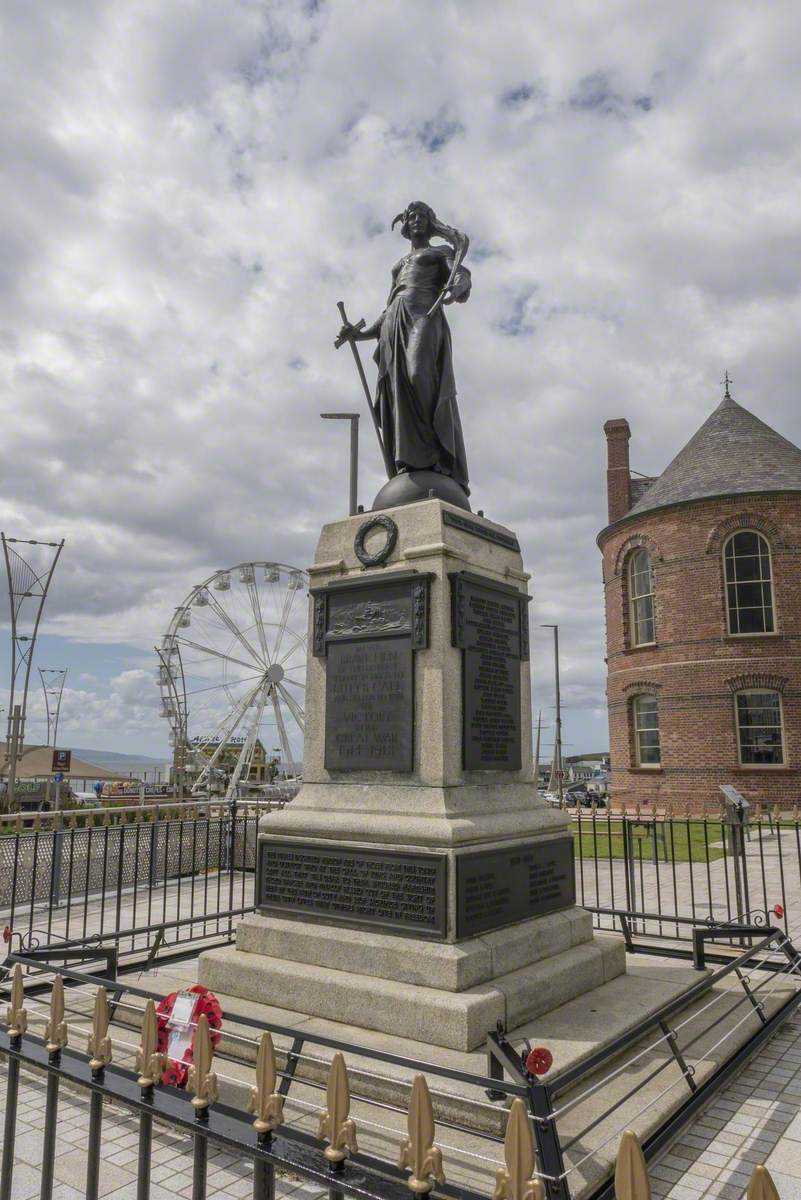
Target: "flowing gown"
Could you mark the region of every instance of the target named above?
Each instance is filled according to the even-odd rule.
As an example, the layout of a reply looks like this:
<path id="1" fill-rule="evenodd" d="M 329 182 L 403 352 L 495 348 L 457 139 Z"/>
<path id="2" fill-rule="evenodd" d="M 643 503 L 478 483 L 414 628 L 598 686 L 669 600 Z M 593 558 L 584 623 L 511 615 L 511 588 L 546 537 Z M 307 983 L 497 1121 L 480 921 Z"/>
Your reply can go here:
<path id="1" fill-rule="evenodd" d="M 453 255 L 449 247 L 431 246 L 413 251 L 392 269 L 393 284 L 381 323 L 375 359 L 378 365 L 376 410 L 385 446 L 397 470 L 435 469 L 452 477 L 467 490 L 468 472 L 461 424 L 457 405 L 450 330 L 442 306 L 430 317 L 426 316 L 449 277 Z M 456 277 L 469 283 L 469 273 L 461 267 Z"/>

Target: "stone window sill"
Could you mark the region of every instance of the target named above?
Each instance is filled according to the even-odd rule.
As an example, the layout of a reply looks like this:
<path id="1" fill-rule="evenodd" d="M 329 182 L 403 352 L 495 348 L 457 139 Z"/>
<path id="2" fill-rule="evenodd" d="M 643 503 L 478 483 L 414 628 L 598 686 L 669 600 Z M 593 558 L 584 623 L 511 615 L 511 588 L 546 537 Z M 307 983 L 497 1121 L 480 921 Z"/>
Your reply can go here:
<path id="1" fill-rule="evenodd" d="M 724 634 L 724 641 L 736 643 L 751 640 L 760 640 L 777 638 L 782 636 L 780 631 L 776 630 L 768 632 L 753 632 L 737 634 L 727 633 Z"/>
<path id="2" fill-rule="evenodd" d="M 793 767 L 786 762 L 781 764 L 740 764 L 733 770 L 747 774 L 762 771 L 771 773 L 792 771 Z"/>

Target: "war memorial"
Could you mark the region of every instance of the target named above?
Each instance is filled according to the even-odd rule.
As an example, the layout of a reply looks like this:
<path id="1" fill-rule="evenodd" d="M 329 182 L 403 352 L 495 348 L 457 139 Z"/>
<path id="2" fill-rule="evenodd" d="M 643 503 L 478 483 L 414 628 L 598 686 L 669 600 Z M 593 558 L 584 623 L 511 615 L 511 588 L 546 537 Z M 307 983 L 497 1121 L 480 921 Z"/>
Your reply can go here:
<path id="1" fill-rule="evenodd" d="M 239 927 L 236 948 L 206 954 L 201 981 L 252 999 L 280 992 L 303 1012 L 466 1052 L 480 1046 L 498 1022 L 510 1029 L 619 975 L 626 969 L 621 940 L 593 935 L 590 916 L 576 907 L 572 839 L 565 814 L 551 810 L 538 797 L 534 780 L 529 672 L 528 579 L 514 532 L 470 511 L 466 457 L 457 405 L 449 330 L 442 302 L 465 302 L 472 286 L 460 252 L 464 243 L 423 204 L 412 204 L 399 218 L 412 250 L 394 267 L 388 308 L 369 329 L 344 327 L 341 339 L 379 340 L 376 412 L 389 479 L 376 498 L 371 512 L 324 526 L 312 567 L 304 784 L 293 804 L 263 820 L 259 840 L 256 914 Z M 429 243 L 434 233 L 449 239 L 444 246 Z"/>
<path id="2" fill-rule="evenodd" d="M 710 1117 L 704 1106 L 729 1082 L 742 1159 L 755 1174 L 748 1200 L 777 1200 L 748 1133 L 769 1105 L 775 1145 L 798 1111 L 793 1069 L 778 1066 L 801 995 L 801 955 L 792 941 L 785 905 L 801 903 L 789 826 L 744 817 L 662 820 L 661 835 L 639 810 L 570 815 L 538 795 L 532 740 L 528 573 L 515 532 L 473 510 L 446 308 L 470 299 L 467 237 L 415 201 L 394 219 L 411 248 L 394 266 L 387 306 L 374 323 L 344 321 L 334 343 L 352 352 L 388 474 L 370 509 L 323 525 L 310 568 L 303 787 L 278 808 L 216 798 L 100 814 L 17 827 L 13 834 L 12 906 L 19 869 L 31 865 L 27 913 L 14 912 L 4 932 L 8 1001 L 0 1053 L 6 1077 L 0 1200 L 33 1195 L 27 1159 L 15 1162 L 15 1136 L 36 1167 L 41 1200 L 77 1194 L 148 1198 L 190 1194 L 197 1200 L 253 1195 L 255 1200 L 399 1200 L 407 1194 L 469 1200 L 651 1200 L 648 1168 L 701 1116 L 710 1139 L 732 1116 Z M 83 883 L 83 933 L 77 935 L 72 900 L 76 844 L 91 864 L 93 840 L 101 881 Z M 47 928 L 37 905 L 37 853 L 49 844 L 51 873 L 43 883 Z M 265 671 L 252 690 L 282 685 L 283 668 L 265 652 Z M 357 344 L 375 342 L 376 386 L 369 388 Z M 770 1065 L 747 1081 L 740 1073 L 761 1046 Z M 713 1194 L 734 1200 L 745 1191 L 736 1173 Z M 63 905 L 57 863 L 68 863 Z M 116 1148 L 105 1162 L 104 1125 Z M 624 469 L 610 465 L 612 495 Z M 694 862 L 691 832 L 705 838 Z M 667 1157 L 664 1179 L 682 1178 Z M 302 594 L 301 571 L 293 571 L 292 591 Z"/>
<path id="3" fill-rule="evenodd" d="M 526 1080 L 545 1075 L 531 1097 L 546 1115 L 533 1132 L 549 1197 L 592 1195 L 613 1166 L 621 1120 L 637 1124 L 641 1137 L 661 1138 L 704 1081 L 731 1068 L 741 1048 L 796 989 L 782 976 L 776 996 L 742 1012 L 741 977 L 727 966 L 720 981 L 704 968 L 704 939 L 696 943 L 696 966 L 626 962 L 627 939 L 594 929 L 592 914 L 577 905 L 573 837 L 568 816 L 539 797 L 534 777 L 529 662 L 529 579 L 515 532 L 471 509 L 467 461 L 457 402 L 450 331 L 443 307 L 469 299 L 472 279 L 463 262 L 468 240 L 418 201 L 395 218 L 412 249 L 395 265 L 386 309 L 372 325 L 344 323 L 335 345 L 351 345 L 373 417 L 388 477 L 370 510 L 324 525 L 310 575 L 306 742 L 302 790 L 289 806 L 260 819 L 254 910 L 238 924 L 235 944 L 201 954 L 200 982 L 291 1029 L 298 1049 L 306 1037 L 344 1039 L 382 1057 L 379 1079 L 372 1059 L 350 1063 L 361 1096 L 401 1106 L 409 1095 L 412 1059 L 442 1072 L 434 1112 L 462 1128 L 500 1133 L 509 1097 L 478 1086 L 456 1086 L 447 1073 L 520 1077 L 520 1044 Z M 369 394 L 356 343 L 376 341 L 376 395 Z M 576 1106 L 573 1138 L 550 1140 L 551 1120 Z M 670 1021 L 694 1029 L 690 1066 Z M 709 1025 L 693 1022 L 723 1000 Z M 292 1069 L 311 1078 L 316 1068 L 301 1063 Z M 663 1083 L 673 1069 L 681 1086 Z"/>

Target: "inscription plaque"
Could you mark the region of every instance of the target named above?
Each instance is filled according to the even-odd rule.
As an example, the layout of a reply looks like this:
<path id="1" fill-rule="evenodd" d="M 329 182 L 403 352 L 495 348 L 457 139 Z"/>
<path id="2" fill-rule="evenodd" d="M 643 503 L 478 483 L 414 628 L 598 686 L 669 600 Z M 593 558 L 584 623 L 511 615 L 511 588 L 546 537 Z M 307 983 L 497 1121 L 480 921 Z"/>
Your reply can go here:
<path id="1" fill-rule="evenodd" d="M 521 551 L 518 540 L 514 535 L 470 519 L 462 514 L 454 512 L 445 508 L 442 513 L 443 523 L 479 538 L 517 552 Z"/>
<path id="2" fill-rule="evenodd" d="M 573 840 L 570 836 L 520 845 L 507 849 L 458 855 L 456 871 L 456 906 L 457 938 L 470 937 L 522 920 L 573 906 L 575 902 L 575 885 Z"/>
<path id="3" fill-rule="evenodd" d="M 430 575 L 416 572 L 387 572 L 379 576 L 338 582 L 314 591 L 313 642 L 315 656 L 326 658 L 325 768 L 332 771 L 364 770 L 410 772 L 414 764 L 414 652 L 428 646 L 428 596 Z"/>
<path id="4" fill-rule="evenodd" d="M 332 922 L 376 926 L 389 930 L 439 937 L 446 934 L 446 856 L 439 854 L 421 854 L 328 846 L 320 847 L 261 838 L 258 845 L 257 905 L 261 911 L 316 916 Z"/>
<path id="5" fill-rule="evenodd" d="M 325 766 L 328 770 L 354 769 L 408 771 L 413 770 L 413 655 L 410 636 L 335 643 L 329 646 L 326 685 Z"/>
<path id="6" fill-rule="evenodd" d="M 463 765 L 466 770 L 520 770 L 522 765 L 521 732 L 521 660 L 527 657 L 527 597 L 514 588 L 463 572 L 451 576 L 453 605 L 452 618 L 453 643 L 463 649 Z"/>

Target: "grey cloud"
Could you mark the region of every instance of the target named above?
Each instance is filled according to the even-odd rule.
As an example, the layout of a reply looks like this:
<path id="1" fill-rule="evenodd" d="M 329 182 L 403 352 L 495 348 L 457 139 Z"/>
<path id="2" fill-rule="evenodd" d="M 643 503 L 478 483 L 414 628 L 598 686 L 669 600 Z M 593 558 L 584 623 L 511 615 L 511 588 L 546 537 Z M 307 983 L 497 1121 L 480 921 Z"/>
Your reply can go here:
<path id="1" fill-rule="evenodd" d="M 801 443 L 798 397 L 798 76 L 791 51 L 800 16 L 739 3 L 679 4 L 648 10 L 622 0 L 614 19 L 584 11 L 566 23 L 552 6 L 498 5 L 489 23 L 474 6 L 432 5 L 416 0 L 310 6 L 230 0 L 174 6 L 74 1 L 68 8 L 10 1 L 5 7 L 0 142 L 9 182 L 0 198 L 0 394 L 5 432 L 0 447 L 0 528 L 68 538 L 45 626 L 73 642 L 99 642 L 144 658 L 189 588 L 216 568 L 260 556 L 307 565 L 321 524 L 346 508 L 346 437 L 319 419 L 319 411 L 364 405 L 349 353 L 332 350 L 341 298 L 353 319 L 379 315 L 403 243 L 388 221 L 415 195 L 471 236 L 472 300 L 448 311 L 476 506 L 518 530 L 532 577 L 535 704 L 553 703 L 548 620 L 561 623 L 570 742 L 604 743 L 602 590 L 595 534 L 605 521 L 603 419 L 629 416 L 635 466 L 658 472 L 717 402 L 723 366 L 730 367 L 738 399 Z M 114 738 L 104 714 L 163 745 L 149 673 L 138 660 L 123 667 L 147 675 L 115 682 L 122 670 L 77 688 L 70 710 Z M 381 484 L 379 456 L 363 419 L 360 499 L 368 505 Z"/>

